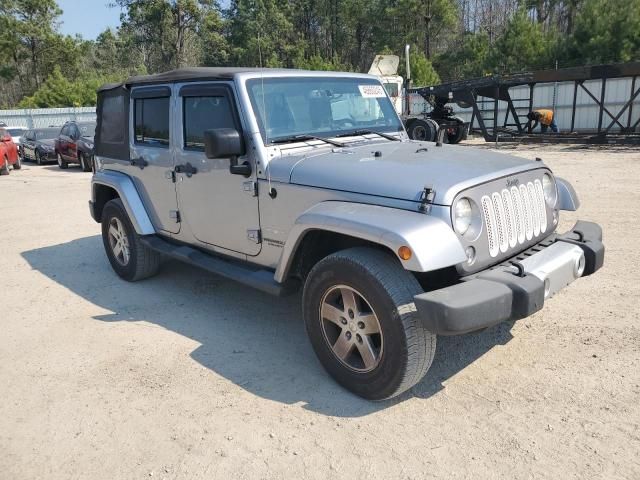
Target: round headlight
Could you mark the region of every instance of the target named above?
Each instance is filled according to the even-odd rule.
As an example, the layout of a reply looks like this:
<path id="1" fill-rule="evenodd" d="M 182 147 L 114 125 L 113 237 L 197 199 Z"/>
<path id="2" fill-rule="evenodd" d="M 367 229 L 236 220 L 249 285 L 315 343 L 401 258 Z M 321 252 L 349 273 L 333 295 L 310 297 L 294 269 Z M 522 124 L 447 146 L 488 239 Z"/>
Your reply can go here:
<path id="1" fill-rule="evenodd" d="M 557 199 L 557 192 L 556 185 L 554 181 L 549 173 L 545 173 L 542 180 L 543 190 L 545 199 L 548 205 L 552 207 L 556 205 Z"/>
<path id="2" fill-rule="evenodd" d="M 463 235 L 467 232 L 472 222 L 473 218 L 473 211 L 471 203 L 469 199 L 463 197 L 456 202 L 454 210 L 454 228 L 458 234 Z"/>

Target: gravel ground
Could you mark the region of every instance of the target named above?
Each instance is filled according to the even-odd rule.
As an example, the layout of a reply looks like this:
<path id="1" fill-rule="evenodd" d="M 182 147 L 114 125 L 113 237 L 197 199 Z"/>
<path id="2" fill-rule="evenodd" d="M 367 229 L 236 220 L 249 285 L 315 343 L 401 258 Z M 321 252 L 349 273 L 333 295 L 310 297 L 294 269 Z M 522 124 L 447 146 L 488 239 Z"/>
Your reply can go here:
<path id="1" fill-rule="evenodd" d="M 543 311 L 528 319 L 456 338 L 440 338 L 434 365 L 416 389 L 391 402 L 370 403 L 345 392 L 326 375 L 316 360 L 304 332 L 298 296 L 278 300 L 179 263 L 167 263 L 159 276 L 133 285 L 119 280 L 109 266 L 99 237 L 99 226 L 90 219 L 87 207 L 90 173 L 29 165 L 0 179 L 0 290 L 0 479 L 267 478 L 351 478 L 390 479 L 459 478 L 640 479 L 640 286 L 635 242 L 640 236 L 640 152 L 634 148 L 545 147 L 505 149 L 529 158 L 542 156 L 557 174 L 571 180 L 583 200 L 579 214 L 564 213 L 562 228 L 579 217 L 598 222 L 604 227 L 608 258 L 599 274 L 580 280 L 548 301 Z"/>

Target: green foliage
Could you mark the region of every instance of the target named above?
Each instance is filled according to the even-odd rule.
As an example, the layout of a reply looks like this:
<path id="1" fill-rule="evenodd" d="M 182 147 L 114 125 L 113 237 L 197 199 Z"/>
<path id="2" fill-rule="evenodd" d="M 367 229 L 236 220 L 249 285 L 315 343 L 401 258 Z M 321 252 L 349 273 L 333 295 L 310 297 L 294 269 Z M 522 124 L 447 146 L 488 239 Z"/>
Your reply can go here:
<path id="1" fill-rule="evenodd" d="M 499 73 L 519 72 L 519 71 L 535 69 L 548 66 L 552 63 L 555 43 L 554 35 L 543 31 L 539 23 L 532 22 L 523 8 L 517 12 L 506 26 L 504 31 L 491 48 L 488 57 L 488 64 L 494 72 Z"/>
<path id="2" fill-rule="evenodd" d="M 440 78 L 432 64 L 423 53 L 411 49 L 409 57 L 410 59 L 410 63 L 412 83 L 415 85 L 427 86 L 432 85 L 436 85 L 440 83 Z M 401 76 L 406 76 L 404 61 L 401 61 L 398 71 Z"/>
<path id="3" fill-rule="evenodd" d="M 575 30 L 569 42 L 569 46 L 565 54 L 565 58 L 568 63 L 579 59 L 580 64 L 615 62 L 625 62 L 635 60 L 640 60 L 640 2 L 636 1 L 602 0 L 586 0 L 576 18 Z"/>
<path id="4" fill-rule="evenodd" d="M 451 50 L 438 55 L 434 62 L 434 65 L 443 79 L 454 79 L 475 78 L 483 76 L 489 73 L 488 64 L 488 59 L 490 48 L 489 39 L 487 34 L 483 32 L 477 33 L 465 32 Z"/>
<path id="5" fill-rule="evenodd" d="M 96 91 L 102 84 L 115 81 L 114 75 L 101 77 L 95 76 L 79 79 L 73 82 L 64 77 L 61 71 L 60 67 L 56 66 L 51 74 L 33 95 L 22 99 L 18 106 L 21 108 L 42 108 L 95 106 L 96 102 Z"/>
<path id="6" fill-rule="evenodd" d="M 495 0 L 484 2 L 469 0 L 216 0 L 109 0 L 122 9 L 121 23 L 116 29 L 103 31 L 94 42 L 58 33 L 60 10 L 55 0 L 0 0 L 0 50 L 4 53 L 0 66 L 0 106 L 53 106 L 90 105 L 95 101 L 95 87 L 108 79 L 120 80 L 132 75 L 158 72 L 186 66 L 258 66 L 350 71 L 367 71 L 375 55 L 381 53 L 402 55 L 405 43 L 412 44 L 411 63 L 414 86 L 493 74 L 553 67 L 557 60 L 561 66 L 640 60 L 640 1 L 600 0 Z"/>

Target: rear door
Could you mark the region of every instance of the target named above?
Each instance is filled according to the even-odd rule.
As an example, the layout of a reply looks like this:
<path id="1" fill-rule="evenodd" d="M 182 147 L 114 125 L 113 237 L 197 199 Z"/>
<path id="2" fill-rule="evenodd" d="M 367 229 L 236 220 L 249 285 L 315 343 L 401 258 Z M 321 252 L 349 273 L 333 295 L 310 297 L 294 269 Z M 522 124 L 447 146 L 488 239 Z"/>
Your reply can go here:
<path id="1" fill-rule="evenodd" d="M 175 114 L 172 108 L 171 85 L 155 85 L 151 86 L 134 88 L 131 94 L 130 138 L 132 139 L 131 152 L 131 165 L 126 167 L 127 173 L 133 178 L 137 189 L 156 229 L 171 233 L 178 233 L 180 228 L 177 204 L 176 191 L 173 174 L 174 164 L 172 148 L 171 127 Z"/>

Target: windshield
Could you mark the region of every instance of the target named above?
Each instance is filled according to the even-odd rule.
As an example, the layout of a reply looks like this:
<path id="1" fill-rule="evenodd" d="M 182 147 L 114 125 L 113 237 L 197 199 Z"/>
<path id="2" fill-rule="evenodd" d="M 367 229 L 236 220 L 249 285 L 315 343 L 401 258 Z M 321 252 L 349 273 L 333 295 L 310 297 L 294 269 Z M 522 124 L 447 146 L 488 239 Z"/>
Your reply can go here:
<path id="1" fill-rule="evenodd" d="M 80 131 L 82 137 L 93 137 L 95 133 L 96 124 L 94 123 L 79 123 L 77 125 Z"/>
<path id="2" fill-rule="evenodd" d="M 49 139 L 53 139 L 58 136 L 59 130 L 58 128 L 54 128 L 50 129 L 46 129 L 38 130 L 34 131 L 34 135 L 35 139 L 40 140 Z"/>
<path id="3" fill-rule="evenodd" d="M 8 133 L 12 136 L 21 136 L 22 132 L 23 134 L 25 130 L 21 128 L 10 128 L 6 130 L 8 131 Z"/>
<path id="4" fill-rule="evenodd" d="M 268 144 L 282 138 L 299 135 L 314 135 L 320 137 L 330 137 L 366 129 L 375 132 L 395 132 L 402 131 L 403 127 L 381 84 L 374 79 L 358 78 L 304 77 L 291 77 L 287 78 L 258 78 L 247 81 L 247 87 L 251 103 L 256 116 L 263 139 Z"/>

